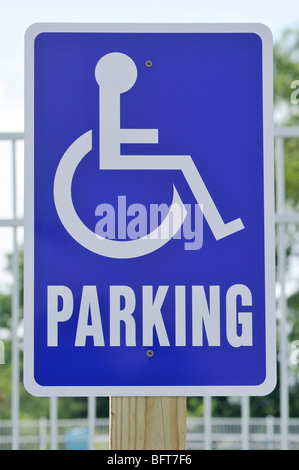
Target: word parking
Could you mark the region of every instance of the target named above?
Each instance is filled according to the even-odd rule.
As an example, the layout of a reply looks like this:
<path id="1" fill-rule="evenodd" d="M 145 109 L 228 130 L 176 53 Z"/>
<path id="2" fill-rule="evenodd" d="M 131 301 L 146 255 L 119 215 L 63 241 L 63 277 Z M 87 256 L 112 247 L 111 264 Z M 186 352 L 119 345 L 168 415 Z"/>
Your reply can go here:
<path id="1" fill-rule="evenodd" d="M 153 286 L 142 286 L 142 298 L 141 305 L 137 305 L 135 292 L 130 286 L 110 286 L 110 335 L 103 331 L 98 290 L 96 286 L 83 286 L 80 305 L 74 305 L 74 297 L 71 290 L 65 286 L 48 286 L 48 305 L 47 309 L 48 325 L 48 346 L 58 346 L 59 338 L 59 330 L 62 324 L 70 320 L 75 310 L 79 312 L 76 331 L 74 338 L 74 346 L 85 347 L 88 336 L 92 338 L 94 346 L 121 346 L 121 324 L 125 325 L 125 346 L 136 346 L 136 322 L 142 322 L 142 346 L 153 346 L 154 331 L 156 332 L 160 346 L 170 346 L 170 339 L 163 320 L 163 316 L 167 315 L 172 317 L 175 330 L 174 346 L 186 346 L 186 286 L 175 286 L 173 290 L 166 286 L 158 286 L 155 296 Z M 221 346 L 220 336 L 220 296 L 225 294 L 226 338 L 232 347 L 252 346 L 252 295 L 250 290 L 246 285 L 237 284 L 230 287 L 226 293 L 222 293 L 219 286 L 209 286 L 209 303 L 203 286 L 192 286 L 191 296 L 192 300 L 192 346 L 203 346 L 204 331 L 209 346 Z M 165 298 L 170 295 L 174 296 L 175 302 L 174 312 L 165 312 L 163 306 Z M 249 307 L 251 311 L 238 311 L 238 304 L 242 307 Z M 136 311 L 142 311 L 141 317 L 136 315 Z M 238 296 L 241 301 L 237 303 Z"/>

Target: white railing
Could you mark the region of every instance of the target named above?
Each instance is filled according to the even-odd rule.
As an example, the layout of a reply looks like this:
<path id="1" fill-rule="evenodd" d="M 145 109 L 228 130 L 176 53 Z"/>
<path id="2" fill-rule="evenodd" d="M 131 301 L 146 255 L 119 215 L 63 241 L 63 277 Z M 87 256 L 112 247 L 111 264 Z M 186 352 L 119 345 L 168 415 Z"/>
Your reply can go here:
<path id="1" fill-rule="evenodd" d="M 281 419 L 269 416 L 265 418 L 249 418 L 249 449 L 254 450 L 279 450 L 281 446 Z M 211 425 L 212 429 L 211 450 L 239 450 L 243 449 L 242 434 L 242 418 L 211 418 Z M 87 419 L 57 420 L 57 450 L 87 450 L 89 446 L 89 431 Z M 51 448 L 51 423 L 49 419 L 42 418 L 38 420 L 21 420 L 19 428 L 19 445 L 21 450 L 47 450 Z M 187 450 L 205 450 L 205 421 L 203 417 L 187 417 Z M 104 418 L 94 420 L 94 450 L 109 450 L 109 420 Z M 0 450 L 10 450 L 12 446 L 12 421 L 0 421 Z M 299 418 L 289 419 L 288 428 L 288 445 L 290 450 L 299 450 Z"/>
<path id="2" fill-rule="evenodd" d="M 45 418 L 37 420 L 20 420 L 19 425 L 19 448 L 22 450 L 46 450 L 51 449 L 52 445 L 51 428 L 51 421 Z M 76 450 L 87 450 L 89 447 L 89 427 L 87 419 L 72 419 L 68 420 L 57 420 L 57 449 Z M 94 448 L 103 450 L 108 449 L 109 431 L 109 419 L 101 418 L 94 421 Z M 13 432 L 11 420 L 2 420 L 0 423 L 0 450 L 11 450 L 12 446 Z"/>
<path id="3" fill-rule="evenodd" d="M 204 417 L 196 421 L 188 420 L 188 426 L 197 426 L 199 431 L 194 432 L 188 431 L 188 445 L 207 449 L 234 446 L 243 449 L 255 448 L 259 443 L 267 448 L 278 448 L 283 449 L 298 448 L 299 424 L 289 418 L 288 379 L 288 349 L 286 317 L 287 313 L 286 294 L 286 225 L 291 224 L 299 224 L 299 214 L 287 211 L 285 199 L 284 152 L 284 138 L 299 138 L 299 127 L 275 128 L 276 180 L 276 214 L 277 236 L 277 282 L 280 288 L 278 300 L 280 368 L 280 420 L 260 420 L 250 417 L 250 397 L 243 397 L 241 403 L 241 416 L 234 424 L 234 432 L 219 432 L 220 426 L 233 426 L 227 421 L 212 417 L 211 408 L 211 397 L 205 397 L 204 402 Z M 0 422 L 0 447 L 7 441 L 7 445 L 14 449 L 22 448 L 27 438 L 23 431 L 26 427 L 25 422 L 19 420 L 19 343 L 17 328 L 20 319 L 18 265 L 18 231 L 23 229 L 23 217 L 17 212 L 17 203 L 18 197 L 16 143 L 23 140 L 23 133 L 0 133 L 0 141 L 9 141 L 11 145 L 12 183 L 12 193 L 6 197 L 12 199 L 12 212 L 11 217 L 0 217 L 0 228 L 11 227 L 13 254 L 12 264 L 13 269 L 12 314 L 12 382 L 11 419 L 10 423 Z M 58 448 L 61 444 L 61 423 L 58 419 L 57 404 L 57 398 L 50 398 L 50 420 L 28 425 L 30 429 L 34 429 L 38 448 L 43 442 L 52 449 Z M 95 398 L 89 398 L 87 423 L 89 443 L 89 448 L 94 448 L 98 438 L 97 430 L 98 422 L 95 417 Z M 266 431 L 260 432 L 253 432 L 259 426 Z"/>

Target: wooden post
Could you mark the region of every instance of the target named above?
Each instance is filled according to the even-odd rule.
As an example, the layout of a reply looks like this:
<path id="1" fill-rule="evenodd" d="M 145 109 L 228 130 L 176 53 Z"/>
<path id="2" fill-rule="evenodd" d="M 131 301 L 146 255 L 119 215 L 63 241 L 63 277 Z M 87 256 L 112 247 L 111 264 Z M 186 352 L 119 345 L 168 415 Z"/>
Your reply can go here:
<path id="1" fill-rule="evenodd" d="M 110 397 L 110 450 L 186 450 L 186 397 Z"/>

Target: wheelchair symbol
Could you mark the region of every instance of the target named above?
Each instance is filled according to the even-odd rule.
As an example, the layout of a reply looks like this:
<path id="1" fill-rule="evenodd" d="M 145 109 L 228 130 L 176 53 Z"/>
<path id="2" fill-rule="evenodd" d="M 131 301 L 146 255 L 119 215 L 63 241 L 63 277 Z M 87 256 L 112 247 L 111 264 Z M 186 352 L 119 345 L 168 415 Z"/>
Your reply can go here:
<path id="1" fill-rule="evenodd" d="M 100 153 L 99 170 L 137 170 L 181 170 L 198 204 L 202 205 L 204 216 L 217 241 L 244 228 L 242 220 L 238 218 L 227 223 L 224 222 L 190 155 L 121 155 L 119 146 L 123 143 L 158 143 L 158 129 L 125 129 L 120 127 L 120 95 L 131 89 L 137 80 L 137 69 L 133 60 L 128 56 L 122 53 L 115 52 L 103 56 L 98 62 L 95 69 L 95 77 L 99 87 L 99 99 Z M 168 224 L 171 217 L 173 230 L 169 238 L 159 238 L 153 232 L 139 239 L 124 241 L 110 240 L 98 235 L 87 227 L 81 220 L 77 214 L 73 204 L 71 193 L 72 180 L 77 167 L 82 159 L 92 150 L 92 129 L 74 141 L 66 151 L 59 163 L 54 180 L 54 199 L 57 212 L 62 224 L 71 236 L 81 245 L 92 252 L 109 258 L 136 258 L 156 251 L 168 242 L 180 228 L 184 221 L 187 212 L 175 186 L 173 184 L 173 199 L 167 216 L 155 232 L 161 229 Z M 178 216 L 177 205 L 181 208 L 182 216 Z"/>

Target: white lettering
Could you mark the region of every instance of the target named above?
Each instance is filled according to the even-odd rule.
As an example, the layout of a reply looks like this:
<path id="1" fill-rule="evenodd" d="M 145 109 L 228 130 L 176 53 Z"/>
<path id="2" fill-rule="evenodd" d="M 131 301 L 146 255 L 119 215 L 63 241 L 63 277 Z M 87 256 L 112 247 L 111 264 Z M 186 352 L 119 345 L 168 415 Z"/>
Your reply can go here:
<path id="1" fill-rule="evenodd" d="M 227 338 L 232 347 L 248 346 L 252 346 L 252 312 L 237 312 L 237 299 L 240 295 L 242 302 L 241 306 L 252 306 L 252 297 L 251 292 L 247 286 L 241 284 L 237 284 L 230 287 L 227 292 L 226 301 L 226 311 Z M 241 331 L 240 336 L 238 333 L 238 324 L 241 325 Z"/>
<path id="2" fill-rule="evenodd" d="M 120 346 L 120 325 L 122 321 L 125 325 L 125 330 L 126 346 L 136 346 L 136 334 L 135 321 L 132 315 L 134 313 L 136 302 L 135 295 L 133 289 L 128 286 L 110 286 L 110 346 Z M 121 309 L 121 299 L 125 300 L 125 305 Z"/>
<path id="3" fill-rule="evenodd" d="M 160 346 L 170 346 L 185 347 L 191 344 L 195 347 L 207 345 L 215 347 L 219 347 L 224 340 L 224 334 L 220 335 L 222 327 L 226 329 L 226 338 L 229 345 L 234 348 L 253 346 L 252 293 L 248 287 L 242 284 L 235 284 L 228 288 L 227 292 L 222 292 L 219 285 L 205 286 L 199 285 L 193 286 L 188 300 L 186 286 L 180 285 L 172 287 L 162 285 L 155 287 L 151 285 L 142 286 L 136 293 L 131 287 L 124 285 L 110 286 L 109 295 L 110 305 L 105 302 L 105 311 L 101 312 L 97 286 L 83 286 L 80 301 L 74 310 L 74 299 L 78 298 L 77 294 L 73 294 L 70 288 L 62 285 L 47 287 L 47 345 L 51 347 L 58 347 L 59 337 L 63 336 L 66 327 L 62 326 L 73 316 L 73 311 L 78 312 L 77 324 L 72 320 L 67 331 L 68 335 L 74 334 L 74 346 L 79 347 L 86 347 L 87 337 L 91 337 L 93 341 L 93 346 L 105 346 L 107 342 L 111 346 L 133 346 L 140 345 L 150 347 L 154 346 L 154 338 L 155 334 Z M 102 322 L 102 318 L 106 318 L 105 327 L 109 321 L 110 330 L 105 333 Z M 187 336 L 187 324 L 192 328 Z M 166 295 L 170 297 L 170 303 L 165 301 Z"/>
<path id="4" fill-rule="evenodd" d="M 192 342 L 193 346 L 203 346 L 203 324 L 205 328 L 208 344 L 211 346 L 220 346 L 220 286 L 210 286 L 209 291 L 209 295 L 210 299 L 209 306 L 208 305 L 205 293 L 203 286 L 192 286 Z"/>
<path id="5" fill-rule="evenodd" d="M 185 286 L 175 286 L 175 342 L 176 346 L 186 346 L 186 290 Z"/>
<path id="6" fill-rule="evenodd" d="M 64 286 L 48 286 L 47 292 L 48 294 L 47 317 L 48 325 L 48 338 L 47 342 L 48 346 L 58 346 L 58 323 L 68 321 L 72 315 L 73 311 L 73 296 L 71 291 L 68 287 Z M 63 308 L 59 309 L 59 298 L 63 299 L 62 300 L 62 307 Z"/>
<path id="7" fill-rule="evenodd" d="M 78 321 L 76 338 L 75 342 L 75 346 L 85 346 L 87 336 L 93 336 L 94 346 L 104 346 L 104 341 L 101 318 L 98 298 L 96 286 L 83 286 L 82 295 L 79 314 Z M 88 325 L 89 312 L 91 321 Z"/>
<path id="8" fill-rule="evenodd" d="M 153 332 L 154 326 L 161 346 L 168 346 L 170 345 L 161 312 L 162 305 L 168 290 L 169 286 L 159 286 L 154 301 L 153 298 L 153 286 L 143 286 L 143 346 L 153 346 Z"/>

